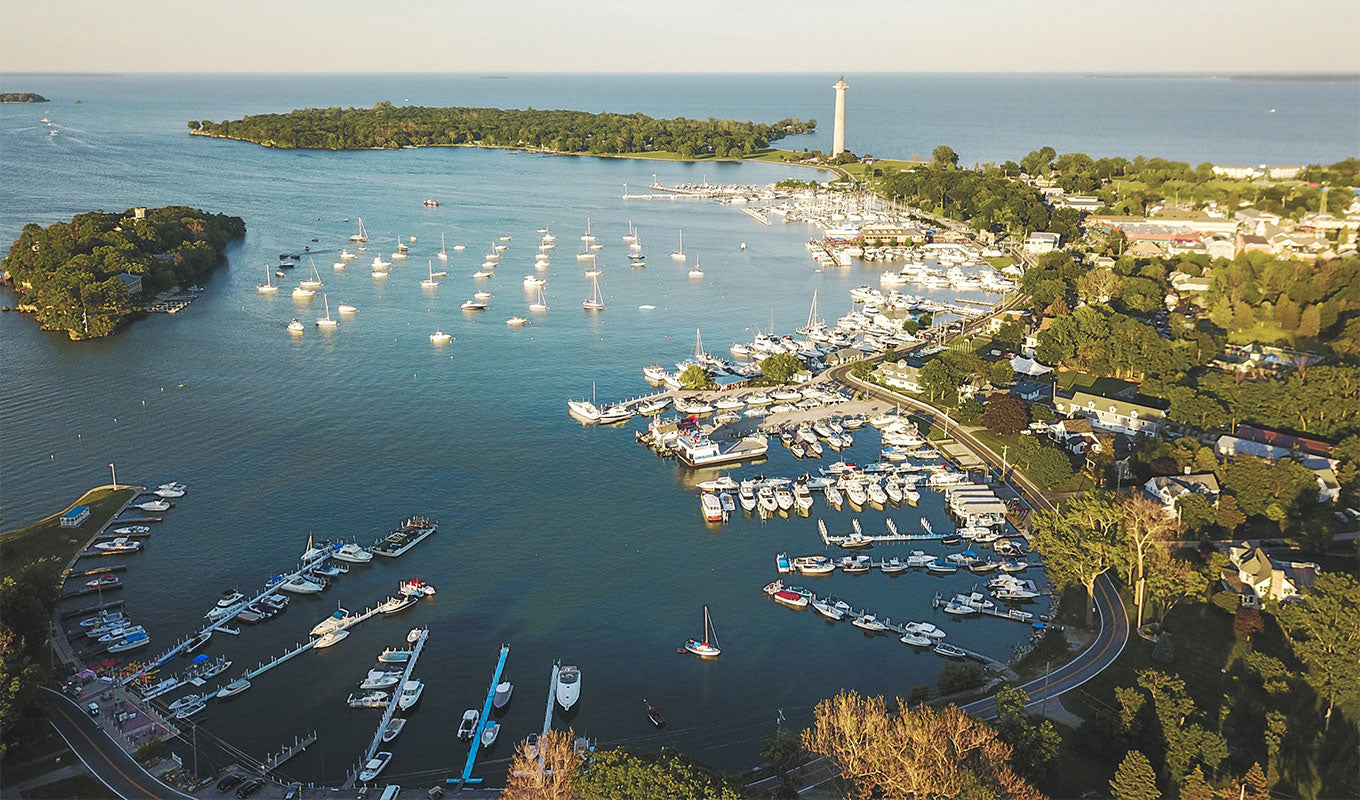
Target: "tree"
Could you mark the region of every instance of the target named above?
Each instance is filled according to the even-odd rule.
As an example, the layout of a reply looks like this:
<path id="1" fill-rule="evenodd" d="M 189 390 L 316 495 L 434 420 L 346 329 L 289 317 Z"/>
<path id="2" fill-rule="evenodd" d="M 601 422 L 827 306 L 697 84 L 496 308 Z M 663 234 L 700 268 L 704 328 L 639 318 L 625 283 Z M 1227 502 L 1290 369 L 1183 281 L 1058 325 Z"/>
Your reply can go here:
<path id="1" fill-rule="evenodd" d="M 1070 500 L 1058 510 L 1034 515 L 1032 522 L 1032 536 L 1036 549 L 1043 554 L 1051 583 L 1058 589 L 1078 585 L 1086 588 L 1086 625 L 1091 625 L 1095 582 L 1101 575 L 1126 563 L 1128 556 L 1128 543 L 1121 521 L 1122 515 L 1118 500 L 1109 492 L 1091 492 Z"/>
<path id="2" fill-rule="evenodd" d="M 1215 523 L 1215 509 L 1206 497 L 1197 493 L 1188 493 L 1176 498 L 1175 507 L 1176 514 L 1182 524 L 1190 531 L 1199 532 L 1203 531 Z"/>
<path id="3" fill-rule="evenodd" d="M 1180 800 L 1217 800 L 1220 796 L 1206 780 L 1201 767 L 1197 764 L 1186 779 L 1180 791 Z"/>
<path id="4" fill-rule="evenodd" d="M 873 372 L 874 367 L 870 362 L 861 360 L 854 363 L 851 367 L 850 374 L 856 378 L 866 381 Z"/>
<path id="5" fill-rule="evenodd" d="M 780 786 L 788 786 L 788 773 L 797 770 L 806 753 L 802 746 L 801 737 L 797 733 L 781 730 L 774 736 L 764 740 L 761 749 L 761 756 L 779 778 Z"/>
<path id="6" fill-rule="evenodd" d="M 1056 448 L 1050 447 L 1041 447 L 1031 458 L 1026 467 L 1027 474 L 1044 488 L 1050 489 L 1066 482 L 1072 477 L 1073 473 L 1070 459 L 1066 453 Z M 1030 437 L 1021 437 L 1022 442 Z"/>
<path id="7" fill-rule="evenodd" d="M 975 425 L 982 419 L 984 412 L 984 406 L 972 397 L 968 397 L 958 404 L 955 414 L 956 419 L 961 423 L 967 425 Z"/>
<path id="8" fill-rule="evenodd" d="M 1168 541 L 1179 529 L 1179 522 L 1173 517 L 1166 516 L 1160 503 L 1135 493 L 1126 498 L 1121 504 L 1122 522 L 1130 549 L 1129 567 L 1130 571 L 1128 583 L 1136 588 L 1139 582 L 1143 581 L 1146 573 L 1146 560 L 1151 549 Z M 1138 624 L 1141 625 L 1143 607 L 1142 592 L 1138 592 Z"/>
<path id="9" fill-rule="evenodd" d="M 1041 796 L 1010 767 L 1011 750 L 991 728 L 952 705 L 939 710 L 926 706 L 911 708 L 899 700 L 896 715 L 890 715 L 881 697 L 862 697 L 853 691 L 843 692 L 816 705 L 813 726 L 802 733 L 805 749 L 834 761 L 851 790 L 863 800 L 877 796 L 949 798 L 1002 797 L 1025 800 Z"/>
<path id="10" fill-rule="evenodd" d="M 945 166 L 954 166 L 958 164 L 959 157 L 955 151 L 950 147 L 946 145 L 939 145 L 932 150 L 932 160 L 935 164 Z"/>
<path id="11" fill-rule="evenodd" d="M 1195 720 L 1197 710 L 1194 702 L 1187 693 L 1184 680 L 1154 670 L 1146 669 L 1138 672 L 1138 685 L 1148 692 L 1153 701 L 1153 708 L 1158 724 L 1164 755 L 1165 769 L 1173 783 L 1179 787 L 1196 763 L 1202 764 L 1213 771 L 1228 755 L 1226 741 L 1221 734 L 1204 726 Z"/>
<path id="12" fill-rule="evenodd" d="M 717 384 L 703 367 L 696 364 L 690 364 L 680 376 L 679 381 L 683 389 L 690 390 L 711 390 L 717 388 Z"/>
<path id="13" fill-rule="evenodd" d="M 725 776 L 677 751 L 664 747 L 659 755 L 634 753 L 625 748 L 595 751 L 577 771 L 574 787 L 580 800 L 633 800 L 637 798 L 673 798 L 677 800 L 738 800 L 740 796 L 739 786 Z"/>
<path id="14" fill-rule="evenodd" d="M 1314 583 L 1299 601 L 1281 606 L 1276 615 L 1277 619 L 1289 638 L 1295 657 L 1306 666 L 1305 680 L 1327 703 L 1325 727 L 1329 728 L 1332 713 L 1338 703 L 1354 699 L 1360 692 L 1360 681 L 1356 680 L 1356 666 L 1360 661 L 1360 583 L 1345 573 L 1319 572 Z"/>
<path id="15" fill-rule="evenodd" d="M 985 409 L 981 417 L 982 424 L 988 429 L 1000 435 L 1014 435 L 1027 428 L 1029 423 L 1029 416 L 1025 405 L 1020 399 L 1005 393 L 994 393 L 988 397 Z"/>
<path id="16" fill-rule="evenodd" d="M 996 726 L 1001 739 L 1012 748 L 1014 765 L 1021 775 L 1032 782 L 1041 783 L 1051 777 L 1061 750 L 1062 738 L 1051 721 L 1025 712 L 1025 707 L 1030 698 L 1022 689 L 1004 685 L 995 695 L 997 714 Z"/>
<path id="17" fill-rule="evenodd" d="M 761 370 L 762 382 L 768 385 L 783 384 L 788 383 L 795 374 L 804 368 L 802 362 L 795 356 L 789 353 L 778 353 L 763 360 L 760 366 Z"/>
<path id="18" fill-rule="evenodd" d="M 572 800 L 577 796 L 574 786 L 580 761 L 573 751 L 574 731 L 551 730 L 539 737 L 535 752 L 531 752 L 527 743 L 521 741 L 515 748 L 505 786 L 500 796 L 506 800 Z"/>
<path id="19" fill-rule="evenodd" d="M 1236 499 L 1230 495 L 1221 495 L 1215 511 L 1215 523 L 1230 535 L 1240 525 L 1245 522 L 1246 516 L 1239 511 Z"/>
<path id="20" fill-rule="evenodd" d="M 1003 359 L 993 362 L 989 368 L 989 379 L 993 386 L 1000 388 L 1008 386 L 1014 381 L 1015 375 L 1015 371 L 1009 362 Z"/>
<path id="21" fill-rule="evenodd" d="M 1113 796 L 1119 800 L 1159 800 L 1161 795 L 1157 788 L 1156 777 L 1146 756 L 1137 750 L 1130 750 L 1119 765 L 1113 778 L 1109 783 Z"/>
<path id="22" fill-rule="evenodd" d="M 1242 780 L 1245 785 L 1245 797 L 1251 800 L 1270 800 L 1269 785 L 1265 774 L 1259 762 L 1254 762 Z"/>
<path id="23" fill-rule="evenodd" d="M 946 695 L 968 690 L 983 685 L 986 679 L 986 674 L 978 664 L 950 662 L 944 665 L 937 678 L 937 683 L 942 694 Z"/>
<path id="24" fill-rule="evenodd" d="M 1013 319 L 1009 319 L 1002 323 L 992 337 L 993 344 L 1006 351 L 1013 351 L 1019 348 L 1025 337 L 1025 329 Z"/>

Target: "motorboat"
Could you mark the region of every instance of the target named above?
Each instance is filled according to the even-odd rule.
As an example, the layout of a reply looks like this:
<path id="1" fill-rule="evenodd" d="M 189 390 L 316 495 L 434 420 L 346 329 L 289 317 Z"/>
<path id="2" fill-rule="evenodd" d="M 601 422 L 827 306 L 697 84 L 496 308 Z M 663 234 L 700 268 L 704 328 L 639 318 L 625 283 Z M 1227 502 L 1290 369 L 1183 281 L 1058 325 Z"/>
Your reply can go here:
<path id="1" fill-rule="evenodd" d="M 933 649 L 938 654 L 946 657 L 960 659 L 967 656 L 967 652 L 961 648 L 944 642 L 939 642 Z"/>
<path id="2" fill-rule="evenodd" d="M 742 481 L 739 486 L 738 493 L 738 499 L 742 509 L 748 512 L 752 512 L 757 508 L 758 502 L 755 491 L 755 485 L 753 481 Z"/>
<path id="3" fill-rule="evenodd" d="M 286 328 L 290 333 L 299 334 L 305 332 L 305 326 L 296 317 L 287 324 Z"/>
<path id="4" fill-rule="evenodd" d="M 856 627 L 871 633 L 882 633 L 888 630 L 887 626 L 873 615 L 862 615 L 853 619 L 851 624 Z"/>
<path id="5" fill-rule="evenodd" d="M 244 678 L 238 678 L 219 689 L 216 695 L 219 700 L 237 695 L 250 688 L 250 682 Z"/>
<path id="6" fill-rule="evenodd" d="M 386 767 L 390 762 L 392 758 L 392 752 L 380 751 L 371 759 L 365 762 L 358 775 L 358 780 L 365 783 L 374 780 Z"/>
<path id="7" fill-rule="evenodd" d="M 129 536 L 146 534 L 150 532 L 150 527 L 143 525 L 134 525 L 117 528 L 111 532 L 117 535 Z"/>
<path id="8" fill-rule="evenodd" d="M 352 708 L 381 708 L 386 706 L 391 696 L 389 692 L 372 689 L 364 689 L 350 694 L 345 702 Z"/>
<path id="9" fill-rule="evenodd" d="M 527 319 L 517 316 L 513 316 L 505 321 L 507 325 L 513 327 L 517 327 L 525 325 L 527 323 Z"/>
<path id="10" fill-rule="evenodd" d="M 418 578 L 414 578 L 400 583 L 399 590 L 402 595 L 414 597 L 431 596 L 437 593 L 435 587 Z"/>
<path id="11" fill-rule="evenodd" d="M 773 594 L 774 599 L 780 603 L 793 608 L 803 608 L 809 605 L 809 599 L 807 595 L 797 592 L 786 590 L 780 590 Z"/>
<path id="12" fill-rule="evenodd" d="M 134 505 L 134 507 L 144 511 L 155 512 L 162 512 L 167 511 L 172 507 L 170 503 L 163 499 L 157 499 L 155 500 L 147 501 Z"/>
<path id="13" fill-rule="evenodd" d="M 416 644 L 426 633 L 426 629 L 419 628 L 418 627 L 410 630 L 407 635 L 407 644 Z"/>
<path id="14" fill-rule="evenodd" d="M 92 548 L 106 554 L 128 553 L 137 551 L 141 549 L 141 543 L 133 541 L 125 537 L 118 537 L 111 540 L 94 544 Z"/>
<path id="15" fill-rule="evenodd" d="M 315 294 L 315 290 L 300 286 L 297 286 L 292 291 L 292 295 L 293 299 L 308 299 L 313 298 Z"/>
<path id="16" fill-rule="evenodd" d="M 838 509 L 843 505 L 844 498 L 839 490 L 834 486 L 829 486 L 824 489 L 824 496 L 828 504 Z"/>
<path id="17" fill-rule="evenodd" d="M 214 606 L 205 616 L 211 619 L 214 619 L 225 615 L 238 605 L 247 599 L 246 596 L 237 590 L 230 589 L 224 591 L 219 598 Z"/>
<path id="18" fill-rule="evenodd" d="M 716 632 L 712 627 L 708 607 L 704 606 L 704 631 L 703 640 L 689 639 L 682 648 L 686 651 L 702 658 L 715 658 L 722 654 L 716 636 Z"/>
<path id="19" fill-rule="evenodd" d="M 368 672 L 366 678 L 359 684 L 359 688 L 364 690 L 379 689 L 386 689 L 396 685 L 401 682 L 404 670 L 400 669 L 388 670 L 375 669 Z"/>
<path id="20" fill-rule="evenodd" d="M 206 706 L 205 702 L 201 699 L 190 705 L 185 706 L 174 712 L 175 719 L 187 719 L 205 710 Z"/>
<path id="21" fill-rule="evenodd" d="M 855 557 L 847 557 L 840 559 L 837 565 L 841 571 L 847 574 L 865 574 L 872 568 L 872 560 L 867 556 L 862 555 Z"/>
<path id="22" fill-rule="evenodd" d="M 93 628 L 113 623 L 119 623 L 123 622 L 125 618 L 123 612 L 119 611 L 115 612 L 101 611 L 99 614 L 82 620 L 78 623 L 81 628 Z"/>
<path id="23" fill-rule="evenodd" d="M 773 487 L 766 485 L 762 485 L 757 492 L 758 501 L 761 509 L 768 513 L 775 513 L 779 508 Z"/>
<path id="24" fill-rule="evenodd" d="M 445 344 L 451 341 L 453 337 L 449 334 L 439 330 L 429 335 L 430 343 L 437 344 Z"/>
<path id="25" fill-rule="evenodd" d="M 412 650 L 408 649 L 390 648 L 386 648 L 378 657 L 378 661 L 384 663 L 404 663 L 408 662 L 412 654 Z"/>
<path id="26" fill-rule="evenodd" d="M 405 682 L 398 700 L 398 707 L 403 711 L 407 711 L 417 703 L 423 693 L 424 683 L 417 679 L 412 679 Z"/>
<path id="27" fill-rule="evenodd" d="M 348 543 L 334 548 L 331 554 L 332 558 L 341 561 L 353 563 L 367 563 L 373 560 L 373 555 L 370 551 L 356 543 Z"/>
<path id="28" fill-rule="evenodd" d="M 205 645 L 211 638 L 214 630 L 210 628 L 201 632 L 188 641 L 180 652 L 183 654 L 188 655 L 193 653 Z"/>
<path id="29" fill-rule="evenodd" d="M 724 514 L 717 496 L 708 492 L 701 494 L 701 512 L 706 522 L 720 522 L 724 521 Z"/>
<path id="30" fill-rule="evenodd" d="M 804 512 L 812 508 L 813 500 L 810 490 L 805 482 L 799 480 L 794 487 L 794 498 L 796 507 Z"/>
<path id="31" fill-rule="evenodd" d="M 471 741 L 474 736 L 480 717 L 479 711 L 475 709 L 469 709 L 465 711 L 457 732 L 458 739 L 465 741 Z"/>
<path id="32" fill-rule="evenodd" d="M 389 615 L 397 613 L 413 605 L 418 602 L 418 598 L 413 596 L 397 596 L 388 598 L 376 608 L 378 612 L 385 615 Z"/>
<path id="33" fill-rule="evenodd" d="M 795 558 L 792 563 L 793 568 L 803 575 L 823 575 L 836 571 L 837 563 L 827 556 L 810 556 L 806 557 Z"/>
<path id="34" fill-rule="evenodd" d="M 827 601 L 818 601 L 810 603 L 815 611 L 830 620 L 835 621 L 840 621 L 845 616 L 845 611 L 831 603 Z"/>
<path id="35" fill-rule="evenodd" d="M 150 644 L 150 639 L 148 635 L 143 632 L 132 634 L 122 640 L 110 645 L 107 650 L 111 653 L 116 653 L 123 652 L 144 646 Z"/>
<path id="36" fill-rule="evenodd" d="M 501 722 L 491 721 L 483 730 L 481 737 L 481 743 L 483 747 L 491 747 L 497 739 L 501 728 Z"/>
<path id="37" fill-rule="evenodd" d="M 794 499 L 792 491 L 786 486 L 782 485 L 775 488 L 775 497 L 779 510 L 787 512 L 793 508 L 794 504 Z"/>
<path id="38" fill-rule="evenodd" d="M 564 666 L 559 669 L 556 687 L 556 699 L 563 709 L 569 711 L 579 699 L 581 679 L 581 673 L 578 666 Z"/>
<path id="39" fill-rule="evenodd" d="M 488 306 L 488 304 L 482 301 L 475 299 L 470 299 L 461 304 L 461 309 L 467 311 L 476 311 L 485 310 Z"/>
<path id="40" fill-rule="evenodd" d="M 649 719 L 656 728 L 664 728 L 666 723 L 664 715 L 659 709 L 649 703 L 644 699 L 643 701 L 647 708 L 646 712 Z"/>
<path id="41" fill-rule="evenodd" d="M 184 696 L 170 703 L 166 708 L 173 713 L 192 705 L 201 703 L 204 699 L 202 695 L 196 693 L 192 693 Z"/>
<path id="42" fill-rule="evenodd" d="M 140 625 L 132 626 L 117 627 L 97 637 L 96 641 L 106 644 L 135 635 L 145 633 L 144 627 Z"/>
<path id="43" fill-rule="evenodd" d="M 508 705 L 512 696 L 514 687 L 512 683 L 508 681 L 504 681 L 497 684 L 493 698 L 493 709 L 501 709 Z"/>
<path id="44" fill-rule="evenodd" d="M 879 565 L 880 571 L 885 574 L 894 574 L 904 572 L 909 569 L 909 564 L 896 557 L 883 560 Z"/>
<path id="45" fill-rule="evenodd" d="M 782 552 L 777 554 L 776 561 L 777 571 L 781 574 L 786 574 L 792 572 L 792 567 L 791 562 L 787 554 Z"/>
<path id="46" fill-rule="evenodd" d="M 381 742 L 385 744 L 391 742 L 400 734 L 404 727 L 407 720 L 401 717 L 394 717 L 388 723 L 384 729 L 381 738 Z"/>
<path id="47" fill-rule="evenodd" d="M 86 582 L 85 587 L 95 589 L 104 588 L 119 585 L 120 581 L 114 574 L 106 574 L 94 579 Z"/>
<path id="48" fill-rule="evenodd" d="M 624 403 L 618 403 L 601 409 L 598 421 L 601 425 L 611 424 L 624 421 L 633 417 L 636 413 Z"/>
<path id="49" fill-rule="evenodd" d="M 939 640 L 945 638 L 946 632 L 932 623 L 926 622 L 908 622 L 903 625 L 904 632 L 925 636 L 933 640 Z"/>
<path id="50" fill-rule="evenodd" d="M 958 568 L 955 564 L 943 559 L 936 559 L 925 566 L 928 572 L 939 574 L 952 574 L 957 572 Z"/>
<path id="51" fill-rule="evenodd" d="M 919 634 L 911 633 L 907 633 L 902 635 L 899 639 L 902 643 L 916 647 L 929 647 L 934 643 L 929 637 Z"/>
<path id="52" fill-rule="evenodd" d="M 347 630 L 342 629 L 340 630 L 334 630 L 313 641 L 313 649 L 323 649 L 334 645 L 347 638 L 351 633 Z"/>
<path id="53" fill-rule="evenodd" d="M 317 581 L 311 579 L 304 575 L 296 575 L 291 578 L 279 584 L 277 588 L 282 591 L 285 591 L 297 594 L 315 594 L 319 593 L 325 589 L 325 585 Z"/>
<path id="54" fill-rule="evenodd" d="M 175 499 L 184 496 L 187 490 L 187 485 L 176 483 L 167 483 L 159 486 L 154 490 L 154 494 L 165 499 Z"/>

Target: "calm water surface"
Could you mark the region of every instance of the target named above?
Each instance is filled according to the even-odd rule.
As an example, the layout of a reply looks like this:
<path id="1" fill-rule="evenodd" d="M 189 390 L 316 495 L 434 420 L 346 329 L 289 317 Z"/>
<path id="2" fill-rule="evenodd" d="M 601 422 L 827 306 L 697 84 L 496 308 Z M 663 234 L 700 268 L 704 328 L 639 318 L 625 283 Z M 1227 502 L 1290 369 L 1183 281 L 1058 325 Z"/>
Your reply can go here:
<path id="1" fill-rule="evenodd" d="M 817 274 L 802 246 L 811 232 L 800 225 L 762 227 L 733 208 L 691 201 L 622 201 L 622 185 L 701 180 L 758 184 L 811 172 L 769 165 L 690 165 L 459 150 L 346 153 L 286 152 L 187 136 L 184 121 L 314 105 L 366 105 L 385 98 L 416 103 L 638 110 L 659 116 L 827 117 L 823 79 L 516 76 L 506 79 L 375 77 L 31 78 L 22 82 L 59 102 L 0 108 L 0 238 L 11 240 L 26 221 L 51 222 L 88 209 L 181 203 L 243 216 L 250 230 L 199 301 L 177 316 L 153 315 L 110 339 L 73 344 L 14 314 L 1 315 L 0 448 L 6 527 L 51 512 L 84 487 L 107 480 L 110 460 L 124 482 L 184 481 L 192 487 L 127 571 L 127 607 L 162 646 L 190 630 L 223 587 L 251 588 L 295 561 L 309 534 L 370 542 L 410 512 L 438 518 L 441 532 L 398 560 L 356 567 L 320 599 L 297 598 L 282 618 L 208 645 L 244 666 L 294 644 L 338 602 L 355 611 L 382 599 L 404 578 L 420 575 L 438 586 L 438 597 L 396 617 L 366 621 L 335 649 L 305 655 L 260 678 L 249 692 L 202 715 L 202 728 L 258 759 L 296 734 L 319 728 L 322 741 L 283 770 L 297 779 L 338 781 L 366 745 L 379 715 L 342 704 L 378 652 L 418 623 L 433 631 L 417 674 L 429 685 L 384 777 L 417 785 L 461 769 L 464 751 L 451 736 L 463 709 L 481 705 L 501 642 L 512 643 L 507 674 L 518 689 L 484 773 L 493 776 L 516 740 L 541 726 L 553 659 L 583 667 L 583 700 L 564 723 L 609 745 L 677 746 L 729 769 L 752 765 L 781 708 L 791 724 L 805 723 L 813 703 L 843 687 L 894 695 L 934 680 L 942 659 L 775 606 L 758 590 L 774 577 L 773 554 L 820 552 L 813 518 L 707 527 L 699 517 L 690 474 L 632 444 L 631 431 L 582 428 L 565 414 L 565 398 L 597 391 L 605 398 L 642 394 L 641 366 L 685 358 L 697 326 L 714 352 L 774 321 L 784 331 L 802 322 L 815 289 L 829 318 L 849 309 L 848 289 L 877 279 L 868 267 Z M 1356 151 L 1335 122 L 1349 88 L 1334 85 L 1095 82 L 1077 78 L 852 77 L 863 151 L 903 154 L 949 141 L 969 160 L 1014 157 L 1033 146 L 1255 162 L 1332 160 Z M 969 589 L 975 578 L 908 575 L 822 578 L 817 587 L 889 616 L 947 622 L 951 640 L 1005 659 L 1027 629 L 1001 620 L 952 621 L 928 609 L 932 594 Z M 323 303 L 293 300 L 256 294 L 265 263 L 310 244 L 330 301 L 360 308 L 331 334 L 313 328 Z M 572 254 L 588 216 L 600 240 L 606 312 L 589 317 L 579 309 L 588 287 Z M 537 229 L 547 224 L 560 237 L 546 292 L 551 311 L 531 315 L 521 278 L 531 271 Z M 701 605 L 710 605 L 725 655 L 711 664 L 675 655 L 675 647 L 701 630 Z M 371 280 L 366 262 L 402 237 L 418 238 L 384 283 Z M 442 233 L 468 250 L 452 254 L 438 290 L 419 288 Z M 330 267 L 361 214 L 373 240 L 346 272 Z M 498 235 L 514 237 L 495 278 L 477 283 L 469 277 Z M 708 274 L 697 282 L 667 258 L 681 229 Z M 639 227 L 651 266 L 628 270 L 621 240 L 629 219 Z M 905 528 L 923 514 L 947 526 L 940 495 L 926 493 L 920 509 L 889 512 Z M 797 474 L 807 470 L 781 450 L 739 474 Z M 483 283 L 494 295 L 489 312 L 471 316 L 457 309 Z M 659 733 L 645 719 L 643 697 L 664 709 L 671 724 Z M 1133 111 L 1169 122 L 1136 136 L 1126 124 Z M 851 458 L 870 459 L 878 437 L 864 431 Z M 818 508 L 834 531 L 848 529 L 849 516 Z M 984 122 L 998 106 L 1013 111 L 1004 130 Z M 825 148 L 830 127 L 790 144 Z M 1247 108 L 1292 107 L 1297 111 L 1260 120 Z M 440 349 L 427 340 L 436 328 L 457 338 Z M 295 316 L 309 327 L 300 338 L 282 329 Z M 38 119 L 47 114 L 63 135 L 50 138 Z M 509 330 L 503 320 L 518 313 L 532 324 Z M 867 513 L 866 529 L 880 529 L 884 513 Z M 1064 133 L 1025 137 L 1014 126 Z M 1063 123 L 1034 112 L 1046 103 Z M 1207 102 L 1220 111 L 1186 115 Z"/>

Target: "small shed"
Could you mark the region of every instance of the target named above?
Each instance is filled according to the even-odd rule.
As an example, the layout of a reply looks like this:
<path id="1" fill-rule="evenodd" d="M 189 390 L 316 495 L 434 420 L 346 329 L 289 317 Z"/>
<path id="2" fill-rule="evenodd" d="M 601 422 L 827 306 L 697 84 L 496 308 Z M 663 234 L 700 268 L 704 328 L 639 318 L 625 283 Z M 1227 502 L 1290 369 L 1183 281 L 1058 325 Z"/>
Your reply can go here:
<path id="1" fill-rule="evenodd" d="M 87 520 L 90 515 L 90 508 L 86 505 L 80 505 L 72 508 L 63 513 L 59 519 L 60 527 L 67 528 L 72 528 L 77 527 Z"/>

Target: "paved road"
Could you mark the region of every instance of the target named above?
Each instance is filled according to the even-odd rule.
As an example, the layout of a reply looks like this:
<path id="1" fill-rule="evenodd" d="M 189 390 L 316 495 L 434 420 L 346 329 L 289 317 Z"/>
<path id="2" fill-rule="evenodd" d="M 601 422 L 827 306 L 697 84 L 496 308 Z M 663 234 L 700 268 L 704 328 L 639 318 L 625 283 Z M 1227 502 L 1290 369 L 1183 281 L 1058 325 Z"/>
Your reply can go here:
<path id="1" fill-rule="evenodd" d="M 154 800 L 160 798 L 193 798 L 166 785 L 151 775 L 127 753 L 79 706 L 62 694 L 49 690 L 53 697 L 53 712 L 49 719 L 57 731 L 87 768 L 114 793 L 125 800 Z"/>

